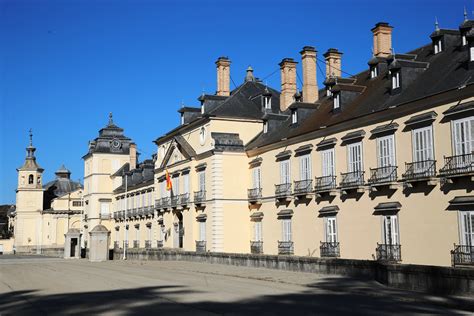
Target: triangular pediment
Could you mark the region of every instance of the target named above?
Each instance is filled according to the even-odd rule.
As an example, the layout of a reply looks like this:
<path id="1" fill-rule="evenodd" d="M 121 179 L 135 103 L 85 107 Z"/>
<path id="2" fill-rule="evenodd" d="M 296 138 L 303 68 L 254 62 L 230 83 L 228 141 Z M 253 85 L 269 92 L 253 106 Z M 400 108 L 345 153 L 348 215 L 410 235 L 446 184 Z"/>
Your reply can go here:
<path id="1" fill-rule="evenodd" d="M 165 168 L 168 166 L 173 165 L 180 162 L 189 160 L 196 155 L 196 153 L 189 143 L 185 140 L 182 136 L 178 135 L 172 141 L 170 145 L 167 150 L 161 165 L 160 168 Z"/>

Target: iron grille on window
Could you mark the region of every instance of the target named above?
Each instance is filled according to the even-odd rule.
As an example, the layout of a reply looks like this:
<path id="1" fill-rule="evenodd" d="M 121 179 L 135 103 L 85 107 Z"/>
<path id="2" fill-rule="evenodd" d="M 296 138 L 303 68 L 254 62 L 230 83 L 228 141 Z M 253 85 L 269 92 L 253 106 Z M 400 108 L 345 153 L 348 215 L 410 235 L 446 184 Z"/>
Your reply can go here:
<path id="1" fill-rule="evenodd" d="M 376 254 L 377 260 L 382 261 L 394 262 L 398 262 L 401 261 L 401 245 L 393 244 L 378 244 L 377 242 Z"/>
<path id="2" fill-rule="evenodd" d="M 352 171 L 354 172 L 341 173 L 341 181 L 340 183 L 341 189 L 348 189 L 363 186 L 365 183 L 364 176 L 365 172 L 363 171 Z"/>
<path id="3" fill-rule="evenodd" d="M 278 241 L 278 254 L 281 255 L 292 255 L 294 252 L 293 246 L 293 242 L 291 241 Z"/>
<path id="4" fill-rule="evenodd" d="M 202 191 L 198 191 L 194 192 L 194 203 L 201 203 L 205 201 L 206 197 L 206 191 L 200 190 Z"/>
<path id="5" fill-rule="evenodd" d="M 460 265 L 474 265 L 474 246 L 472 245 L 458 245 L 454 244 L 454 250 L 451 251 L 451 255 L 452 263 L 453 266 Z"/>
<path id="6" fill-rule="evenodd" d="M 409 163 L 405 163 L 406 168 L 406 172 L 402 176 L 403 179 L 409 181 L 415 180 L 422 179 L 432 178 L 436 176 L 436 160 L 426 160 L 425 161 L 421 161 Z"/>
<path id="7" fill-rule="evenodd" d="M 339 257 L 340 255 L 340 251 L 339 242 L 321 242 L 320 247 L 320 253 L 321 257 Z"/>
<path id="8" fill-rule="evenodd" d="M 440 171 L 440 175 L 445 177 L 454 176 L 458 176 L 460 175 L 474 173 L 474 152 L 469 154 L 459 155 L 448 157 L 444 157 L 444 166 Z"/>
<path id="9" fill-rule="evenodd" d="M 312 188 L 313 182 L 310 178 L 306 180 L 294 181 L 294 194 L 304 194 L 311 193 L 313 190 L 313 186 Z"/>
<path id="10" fill-rule="evenodd" d="M 275 185 L 275 194 L 277 198 L 282 197 L 286 197 L 291 195 L 291 183 L 284 183 L 286 184 L 281 184 Z"/>
<path id="11" fill-rule="evenodd" d="M 196 241 L 196 252 L 201 253 L 207 252 L 206 251 L 206 241 Z"/>
<path id="12" fill-rule="evenodd" d="M 252 201 L 254 201 L 258 200 L 262 198 L 262 188 L 255 188 L 251 189 L 248 189 L 248 199 Z"/>
<path id="13" fill-rule="evenodd" d="M 315 180 L 316 181 L 315 186 L 315 191 L 318 192 L 328 191 L 332 190 L 336 188 L 336 176 L 330 176 L 316 177 Z"/>
<path id="14" fill-rule="evenodd" d="M 383 184 L 388 183 L 392 183 L 397 181 L 397 167 L 395 166 L 384 166 L 386 167 L 372 168 L 370 170 L 371 176 L 368 182 L 371 185 Z"/>
<path id="15" fill-rule="evenodd" d="M 250 241 L 250 246 L 252 255 L 253 254 L 263 254 L 263 241 Z"/>

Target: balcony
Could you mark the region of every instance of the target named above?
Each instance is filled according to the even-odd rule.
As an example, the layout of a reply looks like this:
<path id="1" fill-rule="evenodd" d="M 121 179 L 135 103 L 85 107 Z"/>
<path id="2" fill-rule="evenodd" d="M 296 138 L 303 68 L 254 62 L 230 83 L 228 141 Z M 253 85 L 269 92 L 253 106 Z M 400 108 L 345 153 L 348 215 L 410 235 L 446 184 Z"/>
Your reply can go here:
<path id="1" fill-rule="evenodd" d="M 315 191 L 317 196 L 320 197 L 324 194 L 327 194 L 331 196 L 335 196 L 336 188 L 337 184 L 336 181 L 336 176 L 329 175 L 331 176 L 316 177 L 315 180 Z"/>
<path id="2" fill-rule="evenodd" d="M 128 241 L 124 241 L 123 245 L 124 243 L 124 248 L 128 249 L 129 248 L 129 244 Z"/>
<path id="3" fill-rule="evenodd" d="M 100 219 L 107 220 L 111 219 L 111 214 L 109 213 L 100 213 Z"/>
<path id="4" fill-rule="evenodd" d="M 287 183 L 283 184 L 275 185 L 275 195 L 276 199 L 290 201 L 291 199 L 292 192 L 291 191 L 291 183 Z"/>
<path id="5" fill-rule="evenodd" d="M 206 241 L 197 241 L 195 242 L 196 244 L 196 252 L 199 253 L 205 253 L 206 251 Z"/>
<path id="6" fill-rule="evenodd" d="M 139 248 L 140 242 L 139 244 L 139 240 L 134 240 L 133 243 L 133 248 Z"/>
<path id="7" fill-rule="evenodd" d="M 171 197 L 171 201 L 170 203 L 172 208 L 176 208 L 180 205 L 178 204 L 179 200 L 179 195 L 175 195 Z"/>
<path id="8" fill-rule="evenodd" d="M 158 240 L 157 243 L 157 248 L 163 248 L 163 244 L 164 246 L 163 241 L 164 240 Z"/>
<path id="9" fill-rule="evenodd" d="M 169 197 L 164 197 L 162 198 L 161 199 L 161 208 L 164 210 L 166 210 L 170 208 L 171 206 L 171 198 Z"/>
<path id="10" fill-rule="evenodd" d="M 379 244 L 377 243 L 376 253 L 376 257 L 378 261 L 390 262 L 394 263 L 402 261 L 401 260 L 401 245 L 389 244 Z"/>
<path id="11" fill-rule="evenodd" d="M 119 213 L 118 216 L 119 214 L 119 219 L 124 220 L 125 218 L 125 211 L 123 210 L 118 212 Z"/>
<path id="12" fill-rule="evenodd" d="M 154 212 L 153 207 L 149 206 L 145 207 L 144 208 L 144 216 L 146 217 L 153 216 L 154 214 Z"/>
<path id="13" fill-rule="evenodd" d="M 155 208 L 158 210 L 162 209 L 162 198 L 158 199 L 156 199 L 155 202 Z"/>
<path id="14" fill-rule="evenodd" d="M 418 182 L 426 182 L 430 185 L 436 185 L 435 177 L 436 178 L 436 160 L 424 160 L 426 161 L 421 161 L 409 163 L 405 163 L 406 171 L 402 176 L 403 180 L 404 180 L 407 187 L 412 187 L 413 183 Z"/>
<path id="15" fill-rule="evenodd" d="M 451 255 L 452 263 L 453 267 L 458 266 L 473 266 L 474 264 L 474 246 L 472 245 L 454 245 L 454 250 L 451 251 Z"/>
<path id="16" fill-rule="evenodd" d="M 278 241 L 278 254 L 281 255 L 293 255 L 294 251 L 293 242 L 291 241 Z"/>
<path id="17" fill-rule="evenodd" d="M 147 249 L 151 249 L 152 247 L 152 241 L 150 240 L 146 240 L 145 243 L 145 248 Z"/>
<path id="18" fill-rule="evenodd" d="M 144 207 L 141 207 L 137 208 L 137 216 L 140 217 L 144 217 L 145 215 L 145 209 Z"/>
<path id="19" fill-rule="evenodd" d="M 307 180 L 294 181 L 294 189 L 293 194 L 299 199 L 310 199 L 313 192 L 313 181 L 310 179 L 305 179 Z"/>
<path id="20" fill-rule="evenodd" d="M 320 256 L 323 257 L 330 257 L 335 258 L 340 257 L 340 247 L 339 242 L 321 242 L 320 245 Z"/>
<path id="21" fill-rule="evenodd" d="M 263 241 L 250 241 L 250 249 L 252 254 L 263 254 Z"/>
<path id="22" fill-rule="evenodd" d="M 351 191 L 356 191 L 356 193 L 363 193 L 364 191 L 364 187 L 365 183 L 364 176 L 365 172 L 363 171 L 352 171 L 354 172 L 341 173 L 341 179 L 340 185 L 341 193 L 346 194 L 348 194 L 350 190 Z"/>
<path id="23" fill-rule="evenodd" d="M 194 204 L 198 206 L 203 206 L 205 205 L 206 195 L 206 191 L 202 190 L 200 191 L 198 191 L 194 192 Z"/>
<path id="24" fill-rule="evenodd" d="M 439 170 L 440 175 L 443 179 L 443 181 L 448 183 L 452 183 L 454 178 L 469 176 L 474 182 L 474 152 L 470 154 L 459 155 L 448 157 L 444 157 L 444 164 L 443 168 Z"/>
<path id="25" fill-rule="evenodd" d="M 114 249 L 119 249 L 120 247 L 120 242 L 118 241 L 114 241 Z"/>
<path id="26" fill-rule="evenodd" d="M 183 207 L 186 207 L 188 204 L 190 200 L 189 195 L 189 193 L 185 193 L 180 195 L 179 194 L 178 204 Z"/>
<path id="27" fill-rule="evenodd" d="M 248 197 L 249 203 L 254 204 L 261 204 L 262 202 L 262 188 L 255 188 L 251 189 L 248 189 Z"/>
<path id="28" fill-rule="evenodd" d="M 379 187 L 384 186 L 388 186 L 390 190 L 396 189 L 397 175 L 397 166 L 384 166 L 386 167 L 372 168 L 370 170 L 371 175 L 368 181 L 372 191 L 377 191 Z"/>
<path id="29" fill-rule="evenodd" d="M 113 218 L 114 220 L 118 220 L 119 218 L 119 212 L 117 211 L 116 210 L 113 214 Z"/>

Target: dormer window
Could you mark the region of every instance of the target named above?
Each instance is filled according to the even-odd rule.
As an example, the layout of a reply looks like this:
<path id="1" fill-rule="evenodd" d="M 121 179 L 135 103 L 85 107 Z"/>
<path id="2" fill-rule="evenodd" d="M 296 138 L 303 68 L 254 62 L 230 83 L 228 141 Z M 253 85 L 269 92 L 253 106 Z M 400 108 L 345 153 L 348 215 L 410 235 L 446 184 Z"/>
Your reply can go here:
<path id="1" fill-rule="evenodd" d="M 202 104 L 201 107 L 201 114 L 204 114 L 205 110 L 204 104 Z"/>
<path id="2" fill-rule="evenodd" d="M 340 108 L 340 92 L 338 92 L 333 94 L 333 110 L 336 110 Z"/>
<path id="3" fill-rule="evenodd" d="M 329 85 L 327 88 L 327 96 L 330 97 L 332 96 L 331 88 Z"/>
<path id="4" fill-rule="evenodd" d="M 266 109 L 271 109 L 271 96 L 263 96 L 263 101 L 265 110 Z"/>
<path id="5" fill-rule="evenodd" d="M 434 54 L 437 54 L 441 52 L 442 50 L 442 43 L 441 39 L 436 39 L 433 44 L 434 48 Z"/>
<path id="6" fill-rule="evenodd" d="M 370 69 L 370 78 L 372 79 L 377 77 L 378 75 L 378 71 L 377 66 L 371 66 Z"/>
<path id="7" fill-rule="evenodd" d="M 470 61 L 474 61 L 474 46 L 470 46 L 469 53 L 470 57 Z"/>
<path id="8" fill-rule="evenodd" d="M 462 35 L 462 46 L 468 45 L 467 44 L 467 40 L 466 35 L 464 32 Z"/>
<path id="9" fill-rule="evenodd" d="M 264 121 L 263 126 L 263 133 L 267 133 L 268 131 L 268 122 L 266 121 Z"/>
<path id="10" fill-rule="evenodd" d="M 181 114 L 181 125 L 184 125 L 184 114 Z"/>
<path id="11" fill-rule="evenodd" d="M 292 124 L 296 124 L 297 122 L 297 111 L 295 110 L 293 110 L 291 114 L 292 120 Z"/>
<path id="12" fill-rule="evenodd" d="M 392 90 L 399 88 L 400 88 L 400 73 L 399 71 L 395 71 L 391 73 L 392 86 Z"/>

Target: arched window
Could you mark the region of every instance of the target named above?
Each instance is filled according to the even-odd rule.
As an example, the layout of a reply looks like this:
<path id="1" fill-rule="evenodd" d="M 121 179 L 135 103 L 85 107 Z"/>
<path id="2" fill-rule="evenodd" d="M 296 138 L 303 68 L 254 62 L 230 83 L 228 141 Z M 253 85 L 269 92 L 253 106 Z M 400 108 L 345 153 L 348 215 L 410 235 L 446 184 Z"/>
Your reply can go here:
<path id="1" fill-rule="evenodd" d="M 33 184 L 34 182 L 34 176 L 31 174 L 30 173 L 28 180 L 29 178 L 28 182 L 29 184 Z"/>

